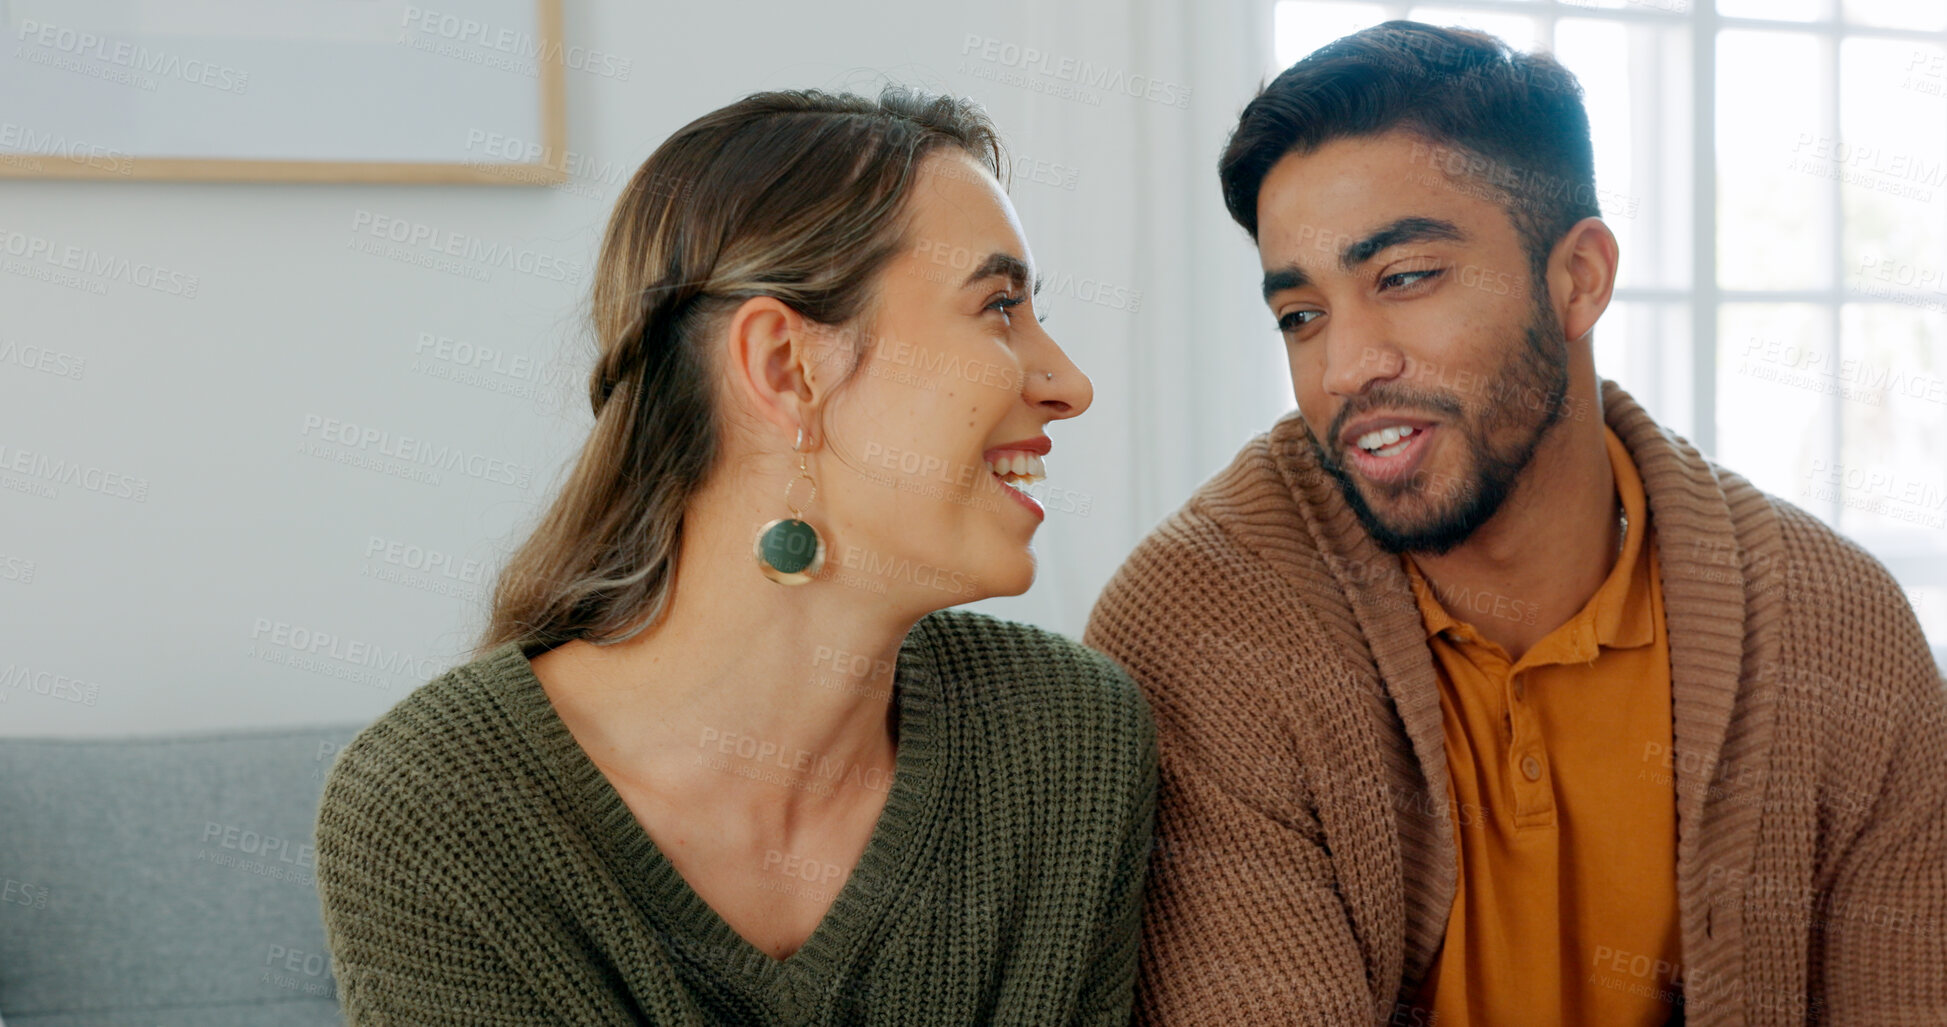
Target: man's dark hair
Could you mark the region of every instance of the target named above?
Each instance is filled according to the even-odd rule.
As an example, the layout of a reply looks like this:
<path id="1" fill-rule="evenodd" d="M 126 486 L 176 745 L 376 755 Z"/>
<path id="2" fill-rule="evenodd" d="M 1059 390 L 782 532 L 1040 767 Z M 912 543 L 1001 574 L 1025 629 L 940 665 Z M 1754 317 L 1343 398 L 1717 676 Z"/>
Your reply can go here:
<path id="1" fill-rule="evenodd" d="M 1292 152 L 1307 153 L 1332 140 L 1406 130 L 1425 139 L 1426 170 L 1502 203 L 1522 239 L 1539 282 L 1554 244 L 1581 218 L 1600 215 L 1595 192 L 1592 147 L 1581 87 L 1573 75 L 1546 53 L 1520 53 L 1486 33 L 1397 20 L 1366 28 L 1321 47 L 1277 76 L 1246 106 L 1218 164 L 1225 202 L 1233 218 L 1256 240 L 1258 233 L 1257 203 L 1264 178 L 1279 159 Z"/>

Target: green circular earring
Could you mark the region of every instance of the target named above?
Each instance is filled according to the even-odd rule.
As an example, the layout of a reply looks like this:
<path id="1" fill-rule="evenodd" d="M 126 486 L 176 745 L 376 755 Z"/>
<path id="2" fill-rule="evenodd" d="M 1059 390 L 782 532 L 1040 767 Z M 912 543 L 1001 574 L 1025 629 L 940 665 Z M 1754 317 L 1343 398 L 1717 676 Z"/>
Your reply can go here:
<path id="1" fill-rule="evenodd" d="M 800 426 L 794 448 L 800 455 L 799 475 L 786 486 L 786 504 L 791 516 L 772 520 L 761 527 L 754 540 L 753 554 L 762 572 L 773 581 L 788 585 L 800 585 L 814 580 L 824 566 L 825 542 L 814 527 L 802 519 L 800 507 L 790 501 L 791 488 L 801 479 L 811 483 L 811 491 L 805 502 L 810 503 L 816 494 L 816 483 L 808 473 L 804 447 L 804 431 Z"/>

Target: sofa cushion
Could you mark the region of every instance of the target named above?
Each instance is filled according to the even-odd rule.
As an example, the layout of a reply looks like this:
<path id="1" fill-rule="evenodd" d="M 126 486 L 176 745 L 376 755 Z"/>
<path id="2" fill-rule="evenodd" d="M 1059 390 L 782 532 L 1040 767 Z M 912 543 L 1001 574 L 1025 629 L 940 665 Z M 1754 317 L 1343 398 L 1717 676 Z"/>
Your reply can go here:
<path id="1" fill-rule="evenodd" d="M 325 774 L 337 752 L 363 724 L 298 729 L 110 739 L 0 739 L 0 1011 L 9 1027 L 190 1027 L 339 1025 L 315 882 L 313 829 Z"/>

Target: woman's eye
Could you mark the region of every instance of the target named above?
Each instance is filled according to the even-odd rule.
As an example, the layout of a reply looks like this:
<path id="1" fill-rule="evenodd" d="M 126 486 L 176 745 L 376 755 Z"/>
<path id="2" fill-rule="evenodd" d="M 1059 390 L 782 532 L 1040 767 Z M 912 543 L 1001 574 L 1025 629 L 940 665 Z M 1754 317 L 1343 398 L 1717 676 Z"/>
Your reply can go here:
<path id="1" fill-rule="evenodd" d="M 1323 315 L 1321 311 L 1311 310 L 1301 310 L 1288 313 L 1278 320 L 1279 331 L 1288 333 L 1297 331 L 1309 324 L 1318 317 Z"/>
<path id="2" fill-rule="evenodd" d="M 1441 268 L 1416 271 L 1401 272 L 1385 276 L 1381 279 L 1382 288 L 1399 288 L 1413 285 L 1423 281 L 1428 280 L 1441 274 Z"/>
<path id="3" fill-rule="evenodd" d="M 1006 294 L 1001 294 L 991 301 L 985 309 L 1000 311 L 1005 315 L 1013 309 L 1027 302 L 1027 296 L 1013 296 Z M 1042 313 L 1037 316 L 1037 321 L 1046 321 L 1046 314 Z"/>

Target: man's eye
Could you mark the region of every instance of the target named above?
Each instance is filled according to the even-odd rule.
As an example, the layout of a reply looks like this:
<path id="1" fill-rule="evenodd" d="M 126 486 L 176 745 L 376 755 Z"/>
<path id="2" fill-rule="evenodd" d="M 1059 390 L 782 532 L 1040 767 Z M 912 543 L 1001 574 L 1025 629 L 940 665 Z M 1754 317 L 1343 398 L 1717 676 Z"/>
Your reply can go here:
<path id="1" fill-rule="evenodd" d="M 1387 275 L 1381 279 L 1382 288 L 1399 288 L 1416 284 L 1421 281 L 1430 279 L 1442 273 L 1441 269 L 1429 269 L 1425 270 L 1404 272 Z"/>
<path id="2" fill-rule="evenodd" d="M 1300 310 L 1288 313 L 1278 320 L 1278 327 L 1281 332 L 1295 332 L 1323 315 L 1321 311 L 1311 310 Z"/>

